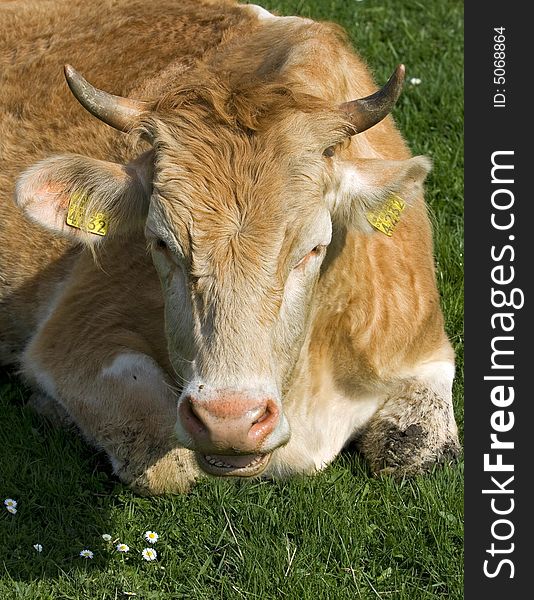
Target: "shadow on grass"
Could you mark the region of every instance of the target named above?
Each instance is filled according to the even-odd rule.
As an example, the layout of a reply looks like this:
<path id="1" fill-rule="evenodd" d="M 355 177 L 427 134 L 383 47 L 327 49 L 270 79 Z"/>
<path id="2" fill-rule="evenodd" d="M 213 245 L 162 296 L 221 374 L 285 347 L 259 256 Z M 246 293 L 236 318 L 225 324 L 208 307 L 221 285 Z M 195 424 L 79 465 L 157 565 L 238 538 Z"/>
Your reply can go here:
<path id="1" fill-rule="evenodd" d="M 3 566 L 10 578 L 23 581 L 40 577 L 53 578 L 72 568 L 82 549 L 89 548 L 95 553 L 91 568 L 101 566 L 111 548 L 101 537 L 110 527 L 109 512 L 123 486 L 114 480 L 105 456 L 86 445 L 76 431 L 61 430 L 53 427 L 25 405 L 26 395 L 21 383 L 13 374 L 0 370 L 0 462 L 1 466 L 0 489 L 0 544 Z M 2 504 L 7 497 L 17 501 L 17 514 L 10 514 Z M 42 553 L 34 548 L 35 543 L 42 545 Z"/>

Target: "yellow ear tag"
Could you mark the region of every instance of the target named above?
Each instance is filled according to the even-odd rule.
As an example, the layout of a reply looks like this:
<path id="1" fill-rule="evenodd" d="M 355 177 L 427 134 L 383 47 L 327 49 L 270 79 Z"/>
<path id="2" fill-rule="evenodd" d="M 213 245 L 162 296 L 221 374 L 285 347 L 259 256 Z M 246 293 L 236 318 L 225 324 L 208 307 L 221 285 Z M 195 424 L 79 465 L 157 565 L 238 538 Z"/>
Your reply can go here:
<path id="1" fill-rule="evenodd" d="M 406 205 L 404 201 L 399 196 L 392 194 L 383 205 L 374 210 L 368 211 L 366 215 L 368 222 L 375 228 L 391 238 L 394 229 L 400 220 L 401 213 L 405 209 Z"/>
<path id="2" fill-rule="evenodd" d="M 98 213 L 91 215 L 87 218 L 85 213 L 88 197 L 81 193 L 73 193 L 70 199 L 66 221 L 68 225 L 99 236 L 105 236 L 108 232 L 109 221 L 106 213 Z"/>

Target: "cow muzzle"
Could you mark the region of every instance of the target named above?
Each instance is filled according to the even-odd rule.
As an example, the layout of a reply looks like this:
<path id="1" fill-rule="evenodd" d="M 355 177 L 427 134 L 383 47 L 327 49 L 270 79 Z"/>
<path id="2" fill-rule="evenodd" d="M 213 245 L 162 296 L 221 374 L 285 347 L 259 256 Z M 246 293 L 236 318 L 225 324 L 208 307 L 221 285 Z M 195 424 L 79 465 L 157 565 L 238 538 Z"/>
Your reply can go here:
<path id="1" fill-rule="evenodd" d="M 205 399 L 189 394 L 182 397 L 178 409 L 178 437 L 181 438 L 180 429 L 186 434 L 188 447 L 196 451 L 199 464 L 202 469 L 211 474 L 221 476 L 238 476 L 245 477 L 257 475 L 263 471 L 269 463 L 271 452 L 289 439 L 289 430 L 275 399 L 269 397 L 253 398 L 237 393 L 224 393 Z"/>

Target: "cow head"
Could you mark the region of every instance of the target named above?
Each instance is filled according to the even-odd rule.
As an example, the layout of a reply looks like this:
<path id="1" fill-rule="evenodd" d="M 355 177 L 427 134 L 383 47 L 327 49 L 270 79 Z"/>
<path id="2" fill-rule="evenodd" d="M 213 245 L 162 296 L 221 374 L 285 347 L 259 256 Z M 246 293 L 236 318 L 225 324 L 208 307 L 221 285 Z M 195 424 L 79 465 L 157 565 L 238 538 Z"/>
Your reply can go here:
<path id="1" fill-rule="evenodd" d="M 16 199 L 28 216 L 46 227 L 92 246 L 112 237 L 143 229 L 161 284 L 165 302 L 165 326 L 169 355 L 175 371 L 186 383 L 179 399 L 176 432 L 181 444 L 196 451 L 202 468 L 211 474 L 249 476 L 263 472 L 273 450 L 289 441 L 290 431 L 281 400 L 307 334 L 313 293 L 334 230 L 341 226 L 371 233 L 364 214 L 396 192 L 408 201 L 419 193 L 429 162 L 421 157 L 400 161 L 355 158 L 346 149 L 351 137 L 381 121 L 391 110 L 402 88 L 403 67 L 399 67 L 380 92 L 336 107 L 279 85 L 244 84 L 237 90 L 212 80 L 184 86 L 151 103 L 116 97 L 94 88 L 71 68 L 66 68 L 67 81 L 78 100 L 95 116 L 123 132 L 135 129 L 151 142 L 153 148 L 125 166 L 74 155 L 52 157 L 34 165 L 18 179 Z"/>

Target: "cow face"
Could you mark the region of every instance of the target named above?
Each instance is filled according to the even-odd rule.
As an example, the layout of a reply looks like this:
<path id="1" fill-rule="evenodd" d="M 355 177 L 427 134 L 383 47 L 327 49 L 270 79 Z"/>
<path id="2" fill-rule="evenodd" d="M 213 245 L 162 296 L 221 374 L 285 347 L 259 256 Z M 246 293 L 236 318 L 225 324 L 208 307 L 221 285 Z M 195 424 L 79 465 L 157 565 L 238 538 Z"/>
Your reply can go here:
<path id="1" fill-rule="evenodd" d="M 222 472 L 216 463 L 233 464 L 228 455 L 238 452 L 255 456 L 266 455 L 289 438 L 289 427 L 282 408 L 283 391 L 304 340 L 313 290 L 332 235 L 331 215 L 323 199 L 328 174 L 323 141 L 290 153 L 295 141 L 287 132 L 292 130 L 283 121 L 261 133 L 249 136 L 213 122 L 209 128 L 197 123 L 174 132 L 169 125 L 156 120 L 152 135 L 159 140 L 155 152 L 153 191 L 145 229 L 166 300 L 166 329 L 171 361 L 187 383 L 179 403 L 177 434 L 182 443 L 212 458 L 208 470 Z M 198 136 L 199 126 L 207 138 Z"/>
<path id="2" fill-rule="evenodd" d="M 396 161 L 356 159 L 348 147 L 352 131 L 345 114 L 308 100 L 300 106 L 290 94 L 273 91 L 272 102 L 253 112 L 243 101 L 233 113 L 219 108 L 212 92 L 196 101 L 160 103 L 142 118 L 142 131 L 153 142 L 153 150 L 124 166 L 71 155 L 47 159 L 29 169 L 18 181 L 17 200 L 28 216 L 53 230 L 93 245 L 106 239 L 90 228 L 101 218 L 109 235 L 130 232 L 143 227 L 165 298 L 165 328 L 169 355 L 176 373 L 186 382 L 178 403 L 176 433 L 181 444 L 196 451 L 201 467 L 215 475 L 251 476 L 264 471 L 272 451 L 289 440 L 290 427 L 284 415 L 282 397 L 304 342 L 313 305 L 313 294 L 334 229 L 341 225 L 371 232 L 365 217 L 366 209 L 380 205 L 394 192 L 408 201 L 417 194 L 429 166 L 424 158 Z M 74 203 L 78 212 L 78 227 L 67 224 Z M 239 113 L 244 112 L 262 116 L 251 120 Z"/>

